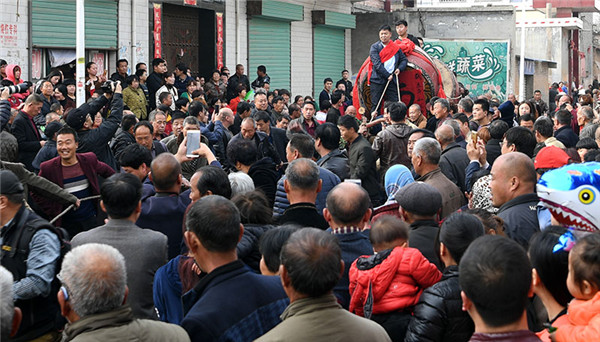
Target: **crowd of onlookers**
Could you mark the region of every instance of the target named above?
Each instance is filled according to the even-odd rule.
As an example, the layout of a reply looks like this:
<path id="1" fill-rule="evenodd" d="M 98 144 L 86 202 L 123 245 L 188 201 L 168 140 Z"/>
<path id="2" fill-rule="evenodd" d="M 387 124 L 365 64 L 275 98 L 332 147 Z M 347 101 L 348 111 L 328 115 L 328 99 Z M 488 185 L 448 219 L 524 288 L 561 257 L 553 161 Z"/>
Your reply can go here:
<path id="1" fill-rule="evenodd" d="M 5 86 L 23 84 L 20 67 L 0 62 L 3 91 L 0 96 L 0 217 L 2 249 L 0 275 L 1 340 L 34 341 L 142 340 L 147 341 L 303 341 L 310 340 L 389 341 L 593 341 L 600 337 L 600 234 L 583 234 L 565 226 L 541 203 L 535 188 L 539 178 L 551 170 L 600 158 L 596 88 L 571 95 L 558 84 L 552 86 L 548 105 L 537 90 L 532 99 L 519 103 L 511 93 L 504 102 L 488 96 L 458 99 L 432 98 L 424 108 L 399 102 L 387 103 L 367 121 L 352 104 L 353 86 L 345 69 L 339 82 L 326 78 L 318 98 L 294 96 L 287 89 L 273 89 L 265 66 L 257 67 L 257 78 L 251 83 L 241 64 L 231 76 L 227 68 L 214 71 L 209 80 L 192 77 L 188 67 L 180 63 L 170 72 L 164 59 L 156 58 L 149 67 L 140 62 L 130 74 L 127 60 L 118 60 L 116 72 L 108 78 L 93 62 L 86 65 L 86 103 L 76 106 L 76 84 L 59 70 L 15 93 Z M 582 199 L 592 204 L 600 186 L 590 183 L 593 190 Z"/>

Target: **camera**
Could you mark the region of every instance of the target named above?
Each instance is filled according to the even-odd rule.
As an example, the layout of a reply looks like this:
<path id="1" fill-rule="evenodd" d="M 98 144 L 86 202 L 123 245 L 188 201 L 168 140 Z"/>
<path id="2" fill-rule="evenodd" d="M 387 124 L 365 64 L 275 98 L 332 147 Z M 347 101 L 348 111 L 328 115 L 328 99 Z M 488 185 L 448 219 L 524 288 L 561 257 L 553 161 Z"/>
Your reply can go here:
<path id="1" fill-rule="evenodd" d="M 117 84 L 117 82 L 110 80 L 106 80 L 101 86 L 102 91 L 107 94 L 112 94 Z"/>
<path id="2" fill-rule="evenodd" d="M 31 85 L 31 83 L 29 82 L 25 82 L 20 84 L 0 87 L 0 93 L 4 91 L 7 87 L 9 90 L 9 94 L 22 93 L 23 93 L 27 92 Z"/>

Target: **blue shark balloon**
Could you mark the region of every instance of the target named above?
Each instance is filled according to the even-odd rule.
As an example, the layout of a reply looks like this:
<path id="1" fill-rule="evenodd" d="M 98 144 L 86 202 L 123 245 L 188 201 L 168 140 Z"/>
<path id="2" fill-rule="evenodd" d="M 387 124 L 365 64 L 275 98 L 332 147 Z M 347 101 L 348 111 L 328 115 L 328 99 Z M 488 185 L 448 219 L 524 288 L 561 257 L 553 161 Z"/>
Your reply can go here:
<path id="1" fill-rule="evenodd" d="M 595 232 L 600 230 L 600 163 L 596 162 L 590 162 L 581 164 L 572 164 L 546 172 L 539 180 L 537 184 L 537 192 L 542 204 L 548 208 L 555 219 L 564 225 L 578 230 L 590 232 Z"/>

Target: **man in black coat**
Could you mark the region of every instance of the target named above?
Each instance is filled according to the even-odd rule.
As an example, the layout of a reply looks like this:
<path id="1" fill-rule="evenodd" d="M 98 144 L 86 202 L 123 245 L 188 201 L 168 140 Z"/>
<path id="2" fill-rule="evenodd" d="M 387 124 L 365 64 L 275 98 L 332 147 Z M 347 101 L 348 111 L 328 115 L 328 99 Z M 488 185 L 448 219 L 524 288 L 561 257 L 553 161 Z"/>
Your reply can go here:
<path id="1" fill-rule="evenodd" d="M 238 85 L 241 84 L 245 87 L 246 91 L 250 91 L 250 83 L 247 75 L 244 75 L 244 66 L 241 64 L 236 64 L 236 73 L 229 78 L 227 84 L 227 100 L 228 102 L 237 96 L 236 90 Z"/>
<path id="2" fill-rule="evenodd" d="M 163 82 L 162 74 L 167 73 L 167 64 L 165 60 L 161 58 L 155 58 L 152 62 L 153 72 L 147 77 L 146 84 L 149 94 L 149 102 L 150 110 L 156 109 L 156 93 L 161 86 L 162 88 Z"/>
<path id="3" fill-rule="evenodd" d="M 566 148 L 574 148 L 579 140 L 579 137 L 573 131 L 570 125 L 572 120 L 572 114 L 567 110 L 559 110 L 555 115 L 554 122 L 556 129 L 554 133 L 554 137 L 565 145 Z"/>
<path id="4" fill-rule="evenodd" d="M 113 170 L 117 170 L 117 164 L 109 143 L 115 134 L 123 117 L 123 109 L 122 88 L 120 84 L 117 84 L 114 90 L 114 94 L 107 93 L 90 103 L 86 103 L 77 108 L 72 110 L 67 117 L 66 123 L 71 127 L 77 131 L 79 139 L 79 146 L 76 153 L 92 152 L 97 156 L 98 160 L 103 162 L 110 166 Z M 92 129 L 93 125 L 93 121 L 92 117 L 106 105 L 112 97 L 110 116 L 104 119 L 101 125 L 97 129 Z"/>
<path id="5" fill-rule="evenodd" d="M 358 133 L 358 124 L 353 116 L 342 116 L 339 120 L 338 127 L 340 130 L 342 138 L 348 143 L 347 147 L 349 154 L 349 160 L 350 174 L 349 178 L 353 179 L 357 179 L 361 181 L 361 185 L 369 194 L 373 206 L 378 206 L 382 204 L 383 200 L 381 195 L 382 191 L 378 181 L 378 176 L 376 168 L 376 157 L 370 143 L 362 135 Z"/>
<path id="6" fill-rule="evenodd" d="M 257 125 L 257 129 L 261 132 L 265 133 L 269 142 L 274 146 L 280 159 L 284 162 L 287 162 L 286 155 L 286 147 L 289 140 L 287 137 L 285 130 L 274 127 L 270 125 L 270 117 L 268 113 L 264 111 L 258 111 L 254 116 Z"/>
<path id="7" fill-rule="evenodd" d="M 33 94 L 28 97 L 22 110 L 19 112 L 12 125 L 12 132 L 19 144 L 19 156 L 18 161 L 24 164 L 29 171 L 33 171 L 32 161 L 34 159 L 41 147 L 45 145 L 46 141 L 42 140 L 42 136 L 33 120 L 41 111 L 43 104 L 43 100 L 41 96 L 36 94 Z"/>
<path id="8" fill-rule="evenodd" d="M 439 166 L 443 174 L 460 188 L 463 193 L 466 191 L 465 180 L 465 170 L 470 161 L 466 151 L 455 141 L 454 130 L 450 125 L 443 124 L 436 130 L 435 134 L 436 138 L 440 144 L 442 149 Z"/>

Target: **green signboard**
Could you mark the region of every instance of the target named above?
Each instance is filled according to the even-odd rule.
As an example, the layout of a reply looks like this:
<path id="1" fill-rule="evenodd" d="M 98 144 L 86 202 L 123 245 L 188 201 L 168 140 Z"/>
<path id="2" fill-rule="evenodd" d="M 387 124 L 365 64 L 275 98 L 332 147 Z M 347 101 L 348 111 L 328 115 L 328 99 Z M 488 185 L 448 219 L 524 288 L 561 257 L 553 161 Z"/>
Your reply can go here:
<path id="1" fill-rule="evenodd" d="M 509 41 L 461 41 L 425 40 L 424 45 L 424 49 L 431 57 L 440 59 L 456 74 L 457 80 L 463 84 L 471 97 L 475 97 L 488 93 L 504 102 L 507 94 L 509 57 Z"/>

